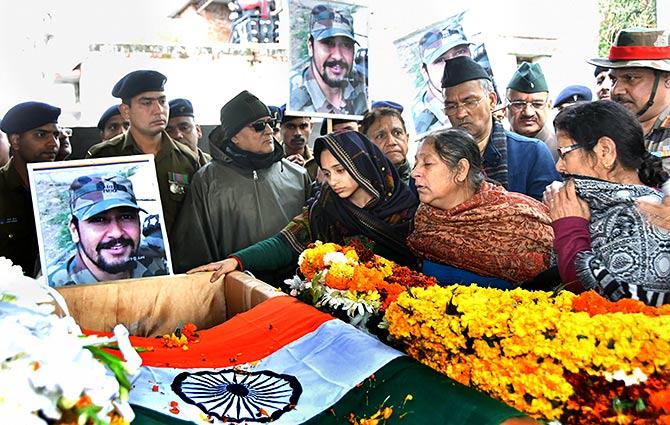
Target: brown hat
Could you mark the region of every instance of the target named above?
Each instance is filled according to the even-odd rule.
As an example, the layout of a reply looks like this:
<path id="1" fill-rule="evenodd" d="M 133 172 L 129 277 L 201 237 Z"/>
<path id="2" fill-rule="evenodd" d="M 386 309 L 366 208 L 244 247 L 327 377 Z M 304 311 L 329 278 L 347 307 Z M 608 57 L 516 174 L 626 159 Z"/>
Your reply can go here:
<path id="1" fill-rule="evenodd" d="M 623 29 L 618 33 L 613 45 L 611 47 L 608 59 L 600 58 L 592 59 L 587 62 L 593 65 L 611 69 L 634 67 L 651 68 L 656 70 L 670 72 L 670 52 L 669 37 L 668 33 L 659 29 L 637 28 Z"/>

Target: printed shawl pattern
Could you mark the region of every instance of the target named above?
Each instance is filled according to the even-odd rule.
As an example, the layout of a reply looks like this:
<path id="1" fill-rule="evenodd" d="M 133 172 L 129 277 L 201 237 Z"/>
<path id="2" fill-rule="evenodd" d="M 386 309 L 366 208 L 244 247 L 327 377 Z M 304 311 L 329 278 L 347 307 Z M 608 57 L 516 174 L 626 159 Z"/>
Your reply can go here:
<path id="1" fill-rule="evenodd" d="M 481 184 L 479 192 L 470 199 L 449 210 L 442 210 L 422 203 L 418 209 L 414 221 L 415 229 L 408 239 L 408 244 L 417 256 L 486 276 L 501 278 L 515 284 L 519 284 L 534 277 L 549 267 L 553 240 L 553 232 L 547 208 L 537 201 L 525 195 L 507 191 L 500 186 L 485 181 Z"/>

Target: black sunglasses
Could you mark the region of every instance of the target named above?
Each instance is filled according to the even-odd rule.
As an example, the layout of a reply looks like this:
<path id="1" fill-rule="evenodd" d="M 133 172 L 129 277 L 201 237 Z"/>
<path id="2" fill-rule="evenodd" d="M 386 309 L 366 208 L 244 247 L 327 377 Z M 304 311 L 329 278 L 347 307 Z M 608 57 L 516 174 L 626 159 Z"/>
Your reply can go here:
<path id="1" fill-rule="evenodd" d="M 276 125 L 276 120 L 272 119 L 268 120 L 260 121 L 257 121 L 248 125 L 248 126 L 258 133 L 264 132 L 266 125 L 269 125 L 272 130 Z"/>

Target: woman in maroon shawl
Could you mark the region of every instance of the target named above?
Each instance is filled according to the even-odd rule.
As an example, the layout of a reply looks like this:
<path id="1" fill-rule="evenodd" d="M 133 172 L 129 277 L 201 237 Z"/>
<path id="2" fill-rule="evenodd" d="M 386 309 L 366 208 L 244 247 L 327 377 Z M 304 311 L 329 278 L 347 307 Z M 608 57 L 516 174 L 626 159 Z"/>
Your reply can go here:
<path id="1" fill-rule="evenodd" d="M 415 196 L 400 179 L 395 168 L 378 147 L 363 135 L 353 130 L 331 134 L 315 139 L 314 156 L 325 176 L 326 183 L 304 209 L 302 214 L 296 217 L 278 234 L 235 253 L 226 259 L 195 268 L 189 272 L 216 271 L 210 280 L 215 281 L 226 273 L 237 269 L 257 271 L 279 270 L 297 262 L 298 257 L 308 244 L 317 240 L 345 244 L 353 237 L 371 243 L 373 252 L 404 265 L 413 264 L 414 258 L 407 248 L 406 241 L 418 202 Z"/>
<path id="2" fill-rule="evenodd" d="M 539 202 L 523 194 L 507 191 L 501 186 L 484 180 L 481 168 L 481 156 L 477 146 L 469 134 L 459 128 L 434 132 L 425 137 L 416 155 L 417 159 L 413 174 L 421 203 L 414 220 L 415 228 L 408 240 L 408 245 L 417 256 L 424 259 L 423 272 L 437 277 L 442 284 L 461 283 L 476 283 L 486 286 L 507 287 L 516 286 L 532 278 L 549 267 L 550 254 L 552 249 L 553 234 L 547 208 Z"/>

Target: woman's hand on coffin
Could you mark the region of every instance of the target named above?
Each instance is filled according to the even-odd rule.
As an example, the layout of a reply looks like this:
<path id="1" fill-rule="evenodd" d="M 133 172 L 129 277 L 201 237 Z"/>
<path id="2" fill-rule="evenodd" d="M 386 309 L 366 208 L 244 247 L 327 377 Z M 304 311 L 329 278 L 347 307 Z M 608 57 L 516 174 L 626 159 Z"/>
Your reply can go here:
<path id="1" fill-rule="evenodd" d="M 194 268 L 186 272 L 188 274 L 201 272 L 214 271 L 209 281 L 213 283 L 217 281 L 228 273 L 233 271 L 237 269 L 239 265 L 238 261 L 234 258 L 227 258 L 220 261 L 214 262 Z"/>

